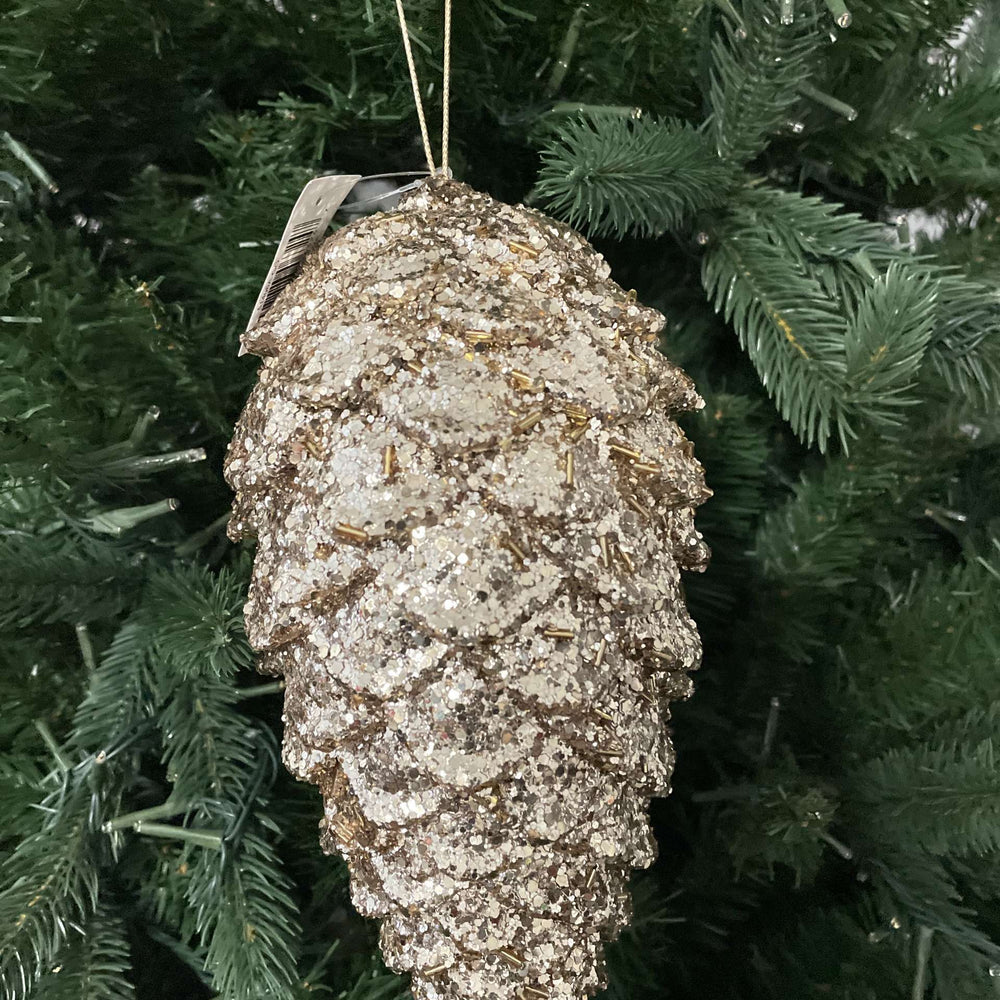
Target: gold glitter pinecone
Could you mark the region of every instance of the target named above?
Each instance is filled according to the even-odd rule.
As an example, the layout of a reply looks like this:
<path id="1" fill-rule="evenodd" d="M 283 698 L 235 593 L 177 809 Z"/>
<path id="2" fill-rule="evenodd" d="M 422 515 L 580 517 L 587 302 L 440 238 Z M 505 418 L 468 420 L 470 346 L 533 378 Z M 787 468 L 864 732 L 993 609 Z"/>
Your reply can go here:
<path id="1" fill-rule="evenodd" d="M 669 700 L 687 696 L 700 641 L 684 604 L 678 570 L 704 568 L 708 552 L 693 524 L 693 507 L 710 495 L 689 443 L 669 414 L 704 405 L 686 375 L 654 350 L 662 315 L 638 304 L 609 278 L 609 266 L 580 236 L 541 214 L 497 202 L 459 183 L 434 180 L 407 196 L 397 212 L 359 220 L 329 238 L 243 343 L 265 360 L 230 447 L 226 477 L 237 493 L 230 535 L 259 539 L 245 622 L 263 670 L 286 676 L 284 759 L 291 772 L 320 786 L 325 802 L 323 845 L 349 861 L 353 902 L 363 915 L 383 918 L 380 941 L 389 966 L 412 972 L 416 1000 L 579 1000 L 605 985 L 602 948 L 629 919 L 628 871 L 651 864 L 656 848 L 646 819 L 649 798 L 667 793 L 674 757 L 667 725 Z"/>

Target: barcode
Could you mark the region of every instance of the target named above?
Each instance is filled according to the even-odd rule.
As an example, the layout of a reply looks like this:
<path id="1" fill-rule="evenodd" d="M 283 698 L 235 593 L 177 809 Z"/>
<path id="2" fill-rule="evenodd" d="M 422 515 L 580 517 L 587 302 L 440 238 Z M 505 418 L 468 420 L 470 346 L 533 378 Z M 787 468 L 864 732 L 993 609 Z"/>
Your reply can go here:
<path id="1" fill-rule="evenodd" d="M 279 247 L 279 256 L 272 265 L 269 281 L 266 286 L 260 308 L 261 313 L 266 312 L 273 304 L 282 290 L 289 284 L 299 270 L 301 263 L 311 246 L 315 241 L 322 218 L 315 218 L 298 224 L 293 228 L 283 249 Z"/>
<path id="2" fill-rule="evenodd" d="M 335 212 L 360 177 L 359 175 L 338 175 L 315 178 L 309 182 L 300 194 L 292 211 L 276 253 L 246 329 L 251 330 L 262 316 L 269 310 L 285 287 L 295 278 L 305 256 L 324 234 Z"/>

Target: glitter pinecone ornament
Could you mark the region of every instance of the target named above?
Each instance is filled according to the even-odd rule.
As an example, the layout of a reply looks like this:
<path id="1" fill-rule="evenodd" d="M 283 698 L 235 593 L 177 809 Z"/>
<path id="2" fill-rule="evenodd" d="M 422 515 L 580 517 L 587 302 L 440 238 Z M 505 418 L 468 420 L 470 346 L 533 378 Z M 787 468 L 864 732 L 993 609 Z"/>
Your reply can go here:
<path id="1" fill-rule="evenodd" d="M 646 814 L 649 798 L 667 793 L 674 758 L 667 725 L 668 701 L 688 695 L 701 644 L 682 597 L 679 569 L 703 569 L 708 552 L 693 524 L 693 508 L 709 495 L 691 446 L 669 414 L 703 406 L 688 377 L 654 350 L 663 319 L 612 282 L 606 262 L 578 235 L 539 213 L 497 202 L 459 183 L 433 178 L 405 198 L 398 211 L 353 222 L 326 241 L 243 344 L 265 359 L 228 454 L 226 476 L 237 493 L 230 535 L 259 539 L 245 622 L 263 670 L 286 677 L 284 759 L 292 773 L 321 787 L 325 802 L 323 845 L 348 859 L 353 902 L 363 915 L 382 918 L 381 943 L 388 965 L 412 972 L 416 1000 L 579 1000 L 604 986 L 602 942 L 612 939 L 629 917 L 628 874 L 656 856 Z"/>

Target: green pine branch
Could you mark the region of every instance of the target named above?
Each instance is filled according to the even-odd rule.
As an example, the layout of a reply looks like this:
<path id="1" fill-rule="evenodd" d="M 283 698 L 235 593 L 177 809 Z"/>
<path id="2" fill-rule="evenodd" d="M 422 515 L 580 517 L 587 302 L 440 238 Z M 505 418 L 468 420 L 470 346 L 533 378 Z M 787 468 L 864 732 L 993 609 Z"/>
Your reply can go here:
<path id="1" fill-rule="evenodd" d="M 196 973 L 200 973 L 208 986 L 211 980 L 205 972 L 205 949 L 196 943 L 195 916 L 188 903 L 187 896 L 191 866 L 186 843 L 149 839 L 140 841 L 134 846 L 145 855 L 141 864 L 143 876 L 137 888 L 138 908 L 144 918 L 147 928 L 162 936 L 163 942 L 174 951 L 183 951 L 182 960 Z"/>
<path id="2" fill-rule="evenodd" d="M 902 424 L 905 409 L 920 402 L 915 390 L 922 362 L 931 339 L 936 318 L 937 294 L 936 285 L 927 274 L 895 262 L 870 285 L 849 321 L 845 342 L 846 365 L 845 396 L 851 409 L 863 414 L 870 426 L 882 430 L 890 430 Z"/>
<path id="3" fill-rule="evenodd" d="M 995 70 L 983 68 L 970 76 L 955 78 L 948 57 L 924 65 L 915 81 L 911 75 L 912 53 L 902 52 L 886 64 L 881 78 L 884 84 L 877 103 L 851 127 L 850 140 L 845 142 L 845 127 L 836 128 L 816 142 L 818 156 L 831 160 L 837 169 L 858 185 L 875 175 L 883 178 L 890 195 L 906 183 L 932 182 L 949 187 L 995 190 L 1000 173 L 998 138 L 1000 134 L 1000 90 Z"/>
<path id="4" fill-rule="evenodd" d="M 893 264 L 913 268 L 913 259 L 893 245 L 893 234 L 886 226 L 870 221 L 834 202 L 769 185 L 755 179 L 731 202 L 732 218 L 730 224 L 735 230 L 757 232 L 821 286 L 824 292 L 847 312 L 855 311 L 875 279 Z M 719 232 L 723 235 L 730 230 L 725 226 Z"/>
<path id="5" fill-rule="evenodd" d="M 57 964 L 38 984 L 37 995 L 45 1000 L 132 1000 L 135 991 L 128 977 L 130 966 L 130 949 L 126 929 L 122 920 L 113 910 L 101 904 L 82 928 L 82 933 L 74 934 Z"/>
<path id="6" fill-rule="evenodd" d="M 266 814 L 266 791 L 274 779 L 278 757 L 265 730 L 237 712 L 236 672 L 250 661 L 240 613 L 246 572 L 210 573 L 182 568 L 153 577 L 137 610 L 115 638 L 93 676 L 87 697 L 80 708 L 66 760 L 83 751 L 83 762 L 70 771 L 56 771 L 60 786 L 42 804 L 45 821 L 36 834 L 22 841 L 5 866 L 5 889 L 0 898 L 0 927 L 10 929 L 3 947 L 3 980 L 20 1000 L 37 978 L 75 949 L 67 929 L 86 921 L 97 905 L 98 886 L 125 834 L 103 823 L 121 813 L 120 796 L 130 783 L 121 751 L 149 744 L 151 721 L 162 737 L 165 763 L 187 821 L 177 827 L 177 839 L 189 844 L 182 863 L 188 870 L 184 891 L 192 916 L 188 929 L 201 940 L 207 965 L 223 1000 L 291 996 L 296 982 L 295 943 L 299 935 L 289 888 L 272 842 L 278 830 Z M 201 845 L 200 831 L 218 829 L 220 850 Z M 172 827 L 161 825 L 157 832 L 168 837 Z"/>
<path id="7" fill-rule="evenodd" d="M 846 47 L 852 54 L 860 52 L 871 58 L 884 58 L 899 48 L 901 39 L 918 39 L 929 45 L 946 41 L 977 8 L 977 0 L 940 0 L 932 5 L 919 0 L 853 0 L 848 4 L 852 17 L 850 29 L 839 33 L 838 44 Z"/>
<path id="8" fill-rule="evenodd" d="M 733 172 L 724 162 L 714 157 L 707 138 L 688 124 L 676 120 L 632 119 L 617 115 L 591 115 L 564 124 L 540 152 L 542 165 L 532 197 L 542 202 L 554 214 L 592 235 L 659 235 L 678 226 L 698 212 L 721 205 L 733 183 Z"/>
<path id="9" fill-rule="evenodd" d="M 53 522 L 51 533 L 9 529 L 0 550 L 0 628 L 25 628 L 31 625 L 61 622 L 75 623 L 112 618 L 127 608 L 132 597 L 139 549 L 132 539 L 97 537 L 72 524 Z"/>
<path id="10" fill-rule="evenodd" d="M 847 1000 L 912 1000 L 911 983 L 912 979 L 904 949 L 896 943 L 903 938 L 903 932 L 888 922 L 875 919 L 861 907 L 842 904 L 838 902 L 814 907 L 794 916 L 789 928 L 784 920 L 753 955 L 753 971 L 764 996 L 776 1000 L 810 997 L 827 984 L 845 984 L 840 994 Z"/>
<path id="11" fill-rule="evenodd" d="M 740 342 L 784 418 L 807 444 L 815 444 L 825 451 L 830 436 L 836 433 L 845 448 L 855 433 L 843 388 L 846 371 L 844 344 L 847 325 L 843 315 L 816 280 L 758 234 L 746 229 L 728 234 L 704 257 L 703 282 L 714 307 L 732 324 Z"/>
<path id="12" fill-rule="evenodd" d="M 142 691 L 143 655 L 150 641 L 134 621 L 124 628 L 92 677 L 89 693 L 79 708 L 72 735 L 45 784 L 46 796 L 38 803 L 37 826 L 31 834 L 20 841 L 0 870 L 0 985 L 11 1000 L 24 1000 L 40 976 L 56 965 L 72 929 L 88 921 L 98 906 L 102 871 L 111 863 L 118 844 L 102 830 L 103 821 L 117 811 L 129 772 L 120 752 L 134 743 L 149 709 Z"/>
<path id="13" fill-rule="evenodd" d="M 729 790 L 731 797 L 719 811 L 717 821 L 727 842 L 737 877 L 763 878 L 773 879 L 776 866 L 782 866 L 793 873 L 796 885 L 809 884 L 816 877 L 825 858 L 830 837 L 828 831 L 836 812 L 837 804 L 833 789 L 803 772 L 792 756 L 785 751 L 774 763 L 758 771 L 751 783 Z M 724 799 L 728 790 L 720 790 L 719 797 Z M 707 792 L 706 799 L 716 793 Z"/>
<path id="14" fill-rule="evenodd" d="M 706 400 L 705 409 L 683 417 L 684 430 L 695 444 L 695 452 L 705 468 L 713 494 L 711 500 L 699 509 L 698 526 L 713 552 L 712 573 L 691 577 L 686 583 L 686 594 L 693 616 L 703 624 L 710 620 L 727 622 L 747 580 L 747 563 L 756 525 L 767 509 L 773 471 L 769 464 L 770 442 L 775 425 L 770 408 L 746 396 L 730 393 L 709 393 L 702 387 Z"/>
<path id="15" fill-rule="evenodd" d="M 147 622 L 141 610 L 132 615 L 120 628 L 102 657 L 100 665 L 91 678 L 87 693 L 77 709 L 74 721 L 74 737 L 77 744 L 94 752 L 120 750 L 123 744 L 148 717 L 152 683 L 149 661 L 153 641 Z"/>
<path id="16" fill-rule="evenodd" d="M 932 978 L 935 994 L 943 1000 L 976 1000 L 983 995 L 983 982 L 996 977 L 991 970 L 997 967 L 980 954 L 961 947 L 949 936 L 937 934 L 933 939 L 929 961 L 929 970 Z"/>
<path id="17" fill-rule="evenodd" d="M 214 577 L 201 567 L 179 566 L 154 578 L 151 582 L 146 603 L 147 612 L 153 624 L 153 639 L 158 649 L 181 672 L 180 676 L 187 680 L 189 670 L 200 676 L 207 672 L 231 681 L 236 672 L 252 666 L 253 656 L 244 634 L 242 610 L 249 568 L 245 559 L 232 568 L 227 568 Z"/>
<path id="18" fill-rule="evenodd" d="M 994 348 L 986 336 L 992 319 L 984 302 L 957 324 L 955 312 L 941 301 L 971 303 L 969 293 L 946 272 L 922 260 L 913 260 L 887 244 L 885 230 L 850 213 L 839 214 L 835 205 L 770 188 L 748 189 L 729 218 L 714 230 L 715 241 L 703 261 L 703 283 L 714 306 L 733 327 L 782 415 L 804 442 L 825 450 L 834 434 L 844 449 L 864 430 L 890 431 L 903 423 L 907 410 L 920 400 L 919 384 L 925 379 L 925 358 L 941 375 L 980 387 L 980 397 L 996 391 Z"/>
<path id="19" fill-rule="evenodd" d="M 853 795 L 865 816 L 865 825 L 870 834 L 881 840 L 941 856 L 982 855 L 1000 849 L 1000 772 L 993 740 L 988 738 L 972 743 L 960 741 L 941 743 L 931 737 L 931 743 L 893 749 L 863 766 L 852 778 Z"/>
<path id="20" fill-rule="evenodd" d="M 872 902 L 879 912 L 884 926 L 901 929 L 904 942 L 925 928 L 946 939 L 970 961 L 984 965 L 1000 961 L 1000 947 L 977 923 L 977 912 L 964 900 L 963 895 L 953 876 L 941 859 L 926 852 L 902 850 L 893 845 L 881 844 L 876 855 L 865 858 L 865 864 L 873 884 Z"/>
<path id="21" fill-rule="evenodd" d="M 993 285 L 970 280 L 958 274 L 943 269 L 937 274 L 939 309 L 928 352 L 928 359 L 934 371 L 942 377 L 948 389 L 955 395 L 988 413 L 1000 406 L 1000 296 Z"/>
<path id="22" fill-rule="evenodd" d="M 955 732 L 953 739 L 973 739 L 968 730 L 975 711 L 992 711 L 991 704 L 996 698 L 996 665 L 1000 660 L 1000 640 L 995 627 L 996 608 L 1000 602 L 1000 576 L 995 561 L 971 559 L 949 570 L 934 566 L 901 587 L 891 587 L 885 609 L 871 625 L 842 649 L 842 672 L 852 715 L 866 724 L 858 734 L 859 744 L 869 747 L 872 737 L 885 741 L 888 730 L 899 736 L 926 733 L 928 725 L 949 717 L 965 720 L 965 732 Z M 975 742 L 997 731 L 983 725 Z"/>
<path id="23" fill-rule="evenodd" d="M 741 5 L 741 20 L 739 26 L 727 22 L 725 40 L 717 34 L 711 42 L 710 116 L 706 123 L 706 131 L 721 158 L 736 165 L 746 164 L 763 151 L 774 134 L 785 125 L 794 106 L 799 100 L 799 86 L 808 80 L 815 64 L 816 51 L 824 38 L 814 14 L 803 10 L 792 25 L 780 24 L 779 3 L 769 0 L 746 0 Z"/>
<path id="24" fill-rule="evenodd" d="M 9 745 L 0 759 L 0 800 L 3 804 L 5 838 L 18 839 L 33 834 L 35 827 L 33 808 L 44 795 L 42 784 L 44 776 L 40 768 L 37 752 L 34 748 L 21 750 Z M 0 846 L 0 857 L 6 855 L 13 846 L 12 842 L 9 847 Z M 7 712 L 16 711 L 19 706 L 4 702 Z"/>
<path id="25" fill-rule="evenodd" d="M 185 894 L 194 916 L 193 929 L 205 949 L 205 965 L 222 1000 L 254 1000 L 258 997 L 291 997 L 297 981 L 296 962 L 301 931 L 290 894 L 291 886 L 273 847 L 278 828 L 266 815 L 267 793 L 275 778 L 278 758 L 269 733 L 237 711 L 236 673 L 252 659 L 243 630 L 241 608 L 246 582 L 245 568 L 213 576 L 202 569 L 181 566 L 152 580 L 147 603 L 157 655 L 154 669 L 160 704 L 156 719 L 164 745 L 163 759 L 176 801 L 186 803 L 187 829 L 222 830 L 221 851 L 191 847 Z"/>
<path id="26" fill-rule="evenodd" d="M 338 1000 L 405 1000 L 411 995 L 404 978 L 387 970 L 380 959 L 374 959 L 370 964 L 374 967 L 356 976 L 349 986 L 338 995 Z"/>
<path id="27" fill-rule="evenodd" d="M 767 466 L 771 421 L 758 400 L 733 393 L 706 393 L 706 407 L 686 419 L 686 428 L 696 443 L 696 452 L 701 463 L 710 473 L 713 496 L 711 502 L 699 511 L 699 527 L 707 537 L 723 542 L 722 558 L 735 558 L 745 550 L 757 520 L 766 508 L 766 495 L 770 478 Z"/>
<path id="28" fill-rule="evenodd" d="M 817 588 L 824 591 L 832 591 L 856 579 L 864 569 L 885 530 L 879 523 L 879 511 L 896 502 L 899 489 L 899 474 L 877 450 L 863 461 L 851 461 L 843 458 L 832 461 L 816 476 L 802 478 L 786 503 L 769 511 L 761 523 L 755 539 L 755 555 L 761 562 L 767 575 L 787 586 Z"/>
<path id="29" fill-rule="evenodd" d="M 25 1000 L 41 975 L 54 966 L 72 928 L 87 922 L 98 904 L 100 853 L 94 842 L 99 835 L 94 826 L 91 789 L 79 776 L 56 771 L 57 788 L 41 802 L 43 821 L 34 833 L 22 840 L 0 870 L 0 990 L 10 1000 Z"/>
<path id="30" fill-rule="evenodd" d="M 202 851 L 191 868 L 187 899 L 195 914 L 195 929 L 206 946 L 205 967 L 221 1000 L 250 1000 L 292 997 L 298 980 L 296 971 L 297 947 L 301 932 L 297 922 L 287 880 L 280 875 L 280 863 L 272 846 L 265 837 L 251 830 L 242 836 L 230 855 L 221 861 L 213 852 Z"/>
<path id="31" fill-rule="evenodd" d="M 3 307 L 6 313 L 29 321 L 6 323 L 0 348 L 0 418 L 7 427 L 0 441 L 0 457 L 6 479 L 39 482 L 47 486 L 78 477 L 81 457 L 98 447 L 126 435 L 140 413 L 162 400 L 173 399 L 176 407 L 184 395 L 177 392 L 184 367 L 162 333 L 162 322 L 152 309 L 152 298 L 140 281 L 133 288 L 107 279 L 100 272 L 77 232 L 56 230 L 42 216 L 29 227 L 16 217 L 6 220 L 4 241 L 15 247 L 24 246 L 23 277 L 11 285 Z"/>

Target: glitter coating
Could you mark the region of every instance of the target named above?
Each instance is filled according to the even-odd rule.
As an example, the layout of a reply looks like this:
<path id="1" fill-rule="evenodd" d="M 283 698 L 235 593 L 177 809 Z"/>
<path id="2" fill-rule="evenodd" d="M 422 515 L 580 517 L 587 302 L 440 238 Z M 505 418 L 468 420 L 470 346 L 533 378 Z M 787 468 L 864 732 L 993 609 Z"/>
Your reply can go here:
<path id="1" fill-rule="evenodd" d="M 579 235 L 538 213 L 497 202 L 459 183 L 432 179 L 404 199 L 396 213 L 359 220 L 326 240 L 243 343 L 265 360 L 228 452 L 225 475 L 236 493 L 230 536 L 259 539 L 245 622 L 263 670 L 286 676 L 284 761 L 293 774 L 319 785 L 324 795 L 323 845 L 349 861 L 353 902 L 363 915 L 382 918 L 381 943 L 388 965 L 412 973 L 415 1000 L 580 1000 L 604 986 L 603 947 L 629 919 L 628 871 L 651 864 L 656 850 L 646 817 L 650 796 L 668 794 L 674 754 L 668 729 L 668 701 L 688 696 L 701 642 L 684 604 L 679 570 L 704 568 L 709 553 L 693 523 L 693 508 L 709 496 L 700 465 L 671 414 L 704 405 L 687 377 L 654 349 L 664 319 L 613 283 L 606 262 Z"/>

